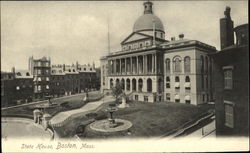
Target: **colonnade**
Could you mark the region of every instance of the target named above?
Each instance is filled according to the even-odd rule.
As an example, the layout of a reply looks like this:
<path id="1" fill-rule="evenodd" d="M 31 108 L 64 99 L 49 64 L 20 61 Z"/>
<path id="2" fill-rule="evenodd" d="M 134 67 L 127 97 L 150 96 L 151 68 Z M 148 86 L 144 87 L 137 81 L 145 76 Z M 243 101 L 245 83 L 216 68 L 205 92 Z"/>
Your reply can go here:
<path id="1" fill-rule="evenodd" d="M 155 53 L 154 54 L 150 54 L 134 56 L 121 58 L 116 58 L 108 60 L 109 70 L 109 74 L 112 75 L 123 75 L 142 74 L 155 74 L 157 69 L 157 57 Z"/>

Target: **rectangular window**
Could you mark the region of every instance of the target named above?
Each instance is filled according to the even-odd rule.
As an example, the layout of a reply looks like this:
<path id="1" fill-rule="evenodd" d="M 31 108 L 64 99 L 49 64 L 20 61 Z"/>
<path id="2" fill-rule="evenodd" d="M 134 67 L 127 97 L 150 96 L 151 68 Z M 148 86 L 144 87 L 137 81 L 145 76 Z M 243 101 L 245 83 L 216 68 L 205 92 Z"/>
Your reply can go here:
<path id="1" fill-rule="evenodd" d="M 169 101 L 170 101 L 170 93 L 166 93 L 166 100 Z"/>
<path id="2" fill-rule="evenodd" d="M 147 102 L 148 102 L 148 96 L 144 96 L 144 101 Z"/>
<path id="3" fill-rule="evenodd" d="M 192 102 L 189 100 L 185 100 L 185 101 L 186 104 L 190 104 Z"/>
<path id="4" fill-rule="evenodd" d="M 36 78 L 39 80 L 37 81 L 41 81 L 42 80 L 41 77 Z"/>
<path id="5" fill-rule="evenodd" d="M 180 102 L 180 99 L 175 99 L 175 102 L 178 103 Z"/>
<path id="6" fill-rule="evenodd" d="M 234 107 L 233 109 L 234 105 L 232 102 L 224 101 L 225 113 L 225 126 L 232 128 L 234 128 Z"/>
<path id="7" fill-rule="evenodd" d="M 233 87 L 233 68 L 231 67 L 223 67 L 224 71 L 224 89 L 232 89 Z"/>
<path id="8" fill-rule="evenodd" d="M 40 75 L 41 75 L 41 70 L 37 70 L 37 74 Z"/>
<path id="9" fill-rule="evenodd" d="M 166 88 L 170 88 L 170 83 L 168 83 L 170 82 L 166 83 Z"/>
<path id="10" fill-rule="evenodd" d="M 38 91 L 37 86 L 34 86 L 34 92 L 36 93 Z"/>
<path id="11" fill-rule="evenodd" d="M 37 90 L 40 91 L 41 91 L 41 85 L 38 85 L 38 86 Z"/>

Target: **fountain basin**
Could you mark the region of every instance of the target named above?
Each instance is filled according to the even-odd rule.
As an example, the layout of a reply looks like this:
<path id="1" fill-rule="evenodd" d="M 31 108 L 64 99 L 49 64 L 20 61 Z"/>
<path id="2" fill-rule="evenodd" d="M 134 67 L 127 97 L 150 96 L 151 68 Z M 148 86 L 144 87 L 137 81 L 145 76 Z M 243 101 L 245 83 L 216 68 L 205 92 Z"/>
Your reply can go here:
<path id="1" fill-rule="evenodd" d="M 132 123 L 129 121 L 121 119 L 113 119 L 115 120 L 115 124 L 114 126 L 110 126 L 110 120 L 108 119 L 104 119 L 106 120 L 102 120 L 94 122 L 90 124 L 90 129 L 95 130 L 93 131 L 104 132 L 114 132 L 123 131 L 127 130 L 132 127 Z"/>

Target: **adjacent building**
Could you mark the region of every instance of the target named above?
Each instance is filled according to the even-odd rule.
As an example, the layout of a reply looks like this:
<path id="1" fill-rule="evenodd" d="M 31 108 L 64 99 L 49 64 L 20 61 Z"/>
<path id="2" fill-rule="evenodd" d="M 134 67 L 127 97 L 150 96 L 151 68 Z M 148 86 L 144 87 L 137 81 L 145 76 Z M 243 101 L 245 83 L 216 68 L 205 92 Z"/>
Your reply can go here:
<path id="1" fill-rule="evenodd" d="M 65 76 L 65 93 L 66 95 L 70 95 L 78 93 L 80 93 L 80 80 L 79 71 L 78 73 L 76 65 L 72 64 L 73 65 L 64 65 L 64 71 L 66 75 Z"/>
<path id="2" fill-rule="evenodd" d="M 57 97 L 61 96 L 66 95 L 66 87 L 65 89 L 66 81 L 66 76 L 64 70 L 64 66 L 62 65 L 52 65 L 51 70 L 51 75 L 50 79 L 51 77 L 50 84 L 51 90 L 51 94 L 53 97 Z"/>
<path id="3" fill-rule="evenodd" d="M 13 67 L 11 72 L 1 72 L 1 106 L 4 107 L 20 104 L 25 103 L 31 102 L 33 97 L 33 77 L 30 72 L 31 71 L 25 70 L 16 70 Z"/>
<path id="4" fill-rule="evenodd" d="M 33 97 L 34 90 L 33 87 L 33 76 L 30 71 L 26 70 L 15 70 L 14 75 L 15 73 L 15 80 L 14 78 L 15 84 L 15 91 L 13 96 L 18 104 L 27 103 L 32 101 Z"/>
<path id="5" fill-rule="evenodd" d="M 95 64 L 93 63 L 92 65 L 88 64 L 82 65 L 78 64 L 78 61 L 76 64 L 77 70 L 79 73 L 80 82 L 80 86 L 81 92 L 85 91 L 86 89 L 91 90 L 99 90 L 100 87 L 99 82 L 100 84 L 99 78 L 97 74 L 96 67 L 95 69 Z"/>
<path id="6" fill-rule="evenodd" d="M 160 19 L 153 13 L 152 2 L 146 1 L 148 2 L 144 2 L 144 14 L 136 20 L 131 34 L 121 42 L 121 51 L 113 52 L 101 58 L 101 91 L 109 90 L 118 83 L 121 83 L 125 93 L 130 96 L 133 100 L 149 102 L 164 101 L 192 104 L 196 105 L 206 103 L 212 99 L 213 99 L 211 78 L 212 70 L 212 60 L 209 55 L 216 52 L 216 48 L 200 41 L 185 39 L 184 34 L 180 34 L 178 39 L 172 37 L 170 41 L 165 39 L 166 35 L 164 26 Z"/>
<path id="7" fill-rule="evenodd" d="M 249 35 L 248 31 L 249 27 L 247 24 L 240 25 L 234 28 L 233 26 L 233 22 L 230 16 L 230 9 L 231 8 L 227 7 L 224 13 L 225 17 L 220 20 L 220 26 L 221 32 L 220 36 L 221 42 L 221 51 L 213 55 L 214 63 L 215 67 L 214 72 L 215 95 L 216 125 L 216 134 L 219 136 L 249 136 L 249 64 Z M 234 32 L 236 36 L 236 43 L 234 43 Z"/>
<path id="8" fill-rule="evenodd" d="M 51 63 L 50 58 L 44 57 L 43 57 L 40 59 L 34 59 L 33 56 L 29 58 L 29 70 L 33 76 L 34 90 L 34 98 L 37 99 L 42 99 L 46 96 L 50 95 L 50 79 L 51 67 Z"/>
<path id="9" fill-rule="evenodd" d="M 79 93 L 92 90 L 98 90 L 100 86 L 99 83 L 100 83 L 99 78 L 97 74 L 96 69 L 94 63 L 93 65 L 87 64 L 89 65 L 81 65 L 76 62 L 76 64 L 68 65 L 62 64 L 64 65 L 52 65 L 51 70 L 51 79 L 50 84 L 51 90 L 51 94 L 55 97 L 66 95 L 70 95 Z"/>
<path id="10" fill-rule="evenodd" d="M 15 92 L 15 88 L 16 86 L 14 80 L 15 74 L 12 72 L 1 72 L 1 107 L 5 107 L 9 106 L 14 105 L 16 104 L 14 100 L 14 96 L 13 96 Z"/>

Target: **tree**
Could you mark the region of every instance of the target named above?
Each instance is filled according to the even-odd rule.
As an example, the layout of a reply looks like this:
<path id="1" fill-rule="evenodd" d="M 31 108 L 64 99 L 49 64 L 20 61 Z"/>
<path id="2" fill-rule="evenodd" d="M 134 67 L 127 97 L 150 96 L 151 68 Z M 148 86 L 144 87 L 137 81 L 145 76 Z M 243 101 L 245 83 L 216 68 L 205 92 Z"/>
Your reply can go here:
<path id="1" fill-rule="evenodd" d="M 118 103 L 118 99 L 121 94 L 123 93 L 122 84 L 120 83 L 116 83 L 115 87 L 113 87 L 111 88 L 112 92 L 112 94 L 115 98 L 115 102 Z"/>

